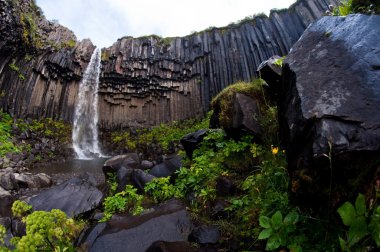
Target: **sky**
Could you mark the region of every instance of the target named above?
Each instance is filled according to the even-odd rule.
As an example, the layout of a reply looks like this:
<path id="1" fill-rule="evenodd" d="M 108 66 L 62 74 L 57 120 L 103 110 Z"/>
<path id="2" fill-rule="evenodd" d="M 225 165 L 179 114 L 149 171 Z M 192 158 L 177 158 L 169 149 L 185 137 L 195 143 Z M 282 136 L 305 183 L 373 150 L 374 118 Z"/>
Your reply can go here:
<path id="1" fill-rule="evenodd" d="M 41 7 L 45 15 L 48 20 L 58 20 L 58 22 L 73 31 L 79 40 L 86 38 L 90 38 L 93 43 L 99 47 L 109 47 L 119 38 L 126 36 L 130 36 L 137 37 L 147 35 L 154 34 L 164 37 L 185 36 L 195 31 L 201 31 L 211 26 L 222 27 L 251 15 L 264 12 L 269 15 L 270 10 L 275 8 L 279 9 L 286 8 L 296 0 L 188 0 L 185 1 L 181 0 L 37 0 L 37 4 Z"/>

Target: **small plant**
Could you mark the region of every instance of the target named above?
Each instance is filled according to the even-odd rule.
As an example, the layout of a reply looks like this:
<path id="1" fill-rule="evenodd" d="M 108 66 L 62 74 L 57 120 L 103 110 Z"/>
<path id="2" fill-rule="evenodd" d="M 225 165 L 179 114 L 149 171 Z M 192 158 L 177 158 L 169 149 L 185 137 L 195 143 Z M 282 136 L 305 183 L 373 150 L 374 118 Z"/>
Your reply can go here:
<path id="1" fill-rule="evenodd" d="M 181 197 L 181 194 L 178 189 L 174 185 L 170 183 L 170 177 L 165 177 L 161 178 L 156 178 L 146 184 L 144 189 L 146 193 L 151 194 L 153 198 L 156 203 L 164 201 L 174 197 Z"/>
<path id="2" fill-rule="evenodd" d="M 368 242 L 366 238 L 372 237 L 373 240 L 378 248 L 380 247 L 380 206 L 375 207 L 372 211 L 367 211 L 364 195 L 360 194 L 356 197 L 355 206 L 349 202 L 345 202 L 337 211 L 342 219 L 344 225 L 348 227 L 349 229 L 346 235 L 346 238 L 339 237 L 340 246 L 343 251 L 350 251 L 358 245 L 364 245 L 360 243 Z"/>
<path id="3" fill-rule="evenodd" d="M 20 218 L 30 213 L 32 209 L 32 206 L 22 201 L 18 200 L 17 200 L 13 203 L 12 208 L 12 212 L 15 217 L 20 217 Z"/>
<path id="4" fill-rule="evenodd" d="M 118 212 L 122 212 L 129 211 L 131 214 L 136 215 L 141 214 L 145 209 L 141 206 L 142 201 L 144 197 L 138 194 L 136 189 L 131 185 L 127 185 L 125 189 L 121 192 L 117 193 L 113 196 L 108 197 L 105 199 L 103 204 L 104 208 L 104 216 L 101 220 L 102 222 L 106 221 L 110 219 L 114 213 Z"/>
<path id="5" fill-rule="evenodd" d="M 284 219 L 280 211 L 276 211 L 271 218 L 261 215 L 259 219 L 259 224 L 263 229 L 260 233 L 258 237 L 259 240 L 267 239 L 266 250 L 273 250 L 283 247 L 287 246 L 292 251 L 302 251 L 301 247 L 297 244 L 295 244 L 293 239 L 291 235 L 296 229 L 296 225 L 299 219 L 299 215 L 296 211 L 292 211 L 288 213 Z"/>
<path id="6" fill-rule="evenodd" d="M 274 64 L 279 67 L 282 67 L 283 63 L 284 59 L 285 61 L 285 56 L 284 56 L 280 58 L 275 61 Z"/>
<path id="7" fill-rule="evenodd" d="M 67 217 L 65 213 L 58 209 L 54 209 L 49 212 L 43 211 L 36 211 L 31 213 L 31 206 L 18 200 L 14 202 L 12 207 L 13 215 L 18 217 L 25 216 L 21 219 L 26 225 L 26 235 L 19 237 L 15 237 L 10 240 L 15 249 L 14 251 L 65 251 L 70 252 L 75 250 L 73 243 L 83 228 L 84 224 Z M 5 232 L 6 231 L 4 227 L 0 225 L 0 251 L 12 251 L 7 248 L 3 246 L 4 242 Z"/>
<path id="8" fill-rule="evenodd" d="M 11 63 L 8 65 L 12 71 L 19 72 L 19 68 L 15 63 L 14 61 L 13 63 Z"/>

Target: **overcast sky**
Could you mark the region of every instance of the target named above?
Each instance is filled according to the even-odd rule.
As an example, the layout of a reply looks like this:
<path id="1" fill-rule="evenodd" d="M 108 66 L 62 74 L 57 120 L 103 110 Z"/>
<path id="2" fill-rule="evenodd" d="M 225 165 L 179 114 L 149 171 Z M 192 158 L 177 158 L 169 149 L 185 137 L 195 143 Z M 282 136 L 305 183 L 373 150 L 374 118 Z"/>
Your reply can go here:
<path id="1" fill-rule="evenodd" d="M 58 20 L 63 25 L 74 31 L 78 39 L 90 38 L 94 44 L 100 47 L 106 47 L 110 46 L 119 38 L 125 36 L 132 36 L 137 37 L 145 35 L 156 34 L 163 37 L 188 35 L 193 31 L 200 31 L 212 26 L 218 27 L 227 25 L 232 22 L 240 20 L 247 16 L 263 12 L 269 15 L 270 9 L 277 8 L 286 8 L 296 0 L 189 0 L 185 1 L 181 0 L 56 0 L 37 0 L 37 4 L 41 7 L 45 15 L 48 20 Z"/>

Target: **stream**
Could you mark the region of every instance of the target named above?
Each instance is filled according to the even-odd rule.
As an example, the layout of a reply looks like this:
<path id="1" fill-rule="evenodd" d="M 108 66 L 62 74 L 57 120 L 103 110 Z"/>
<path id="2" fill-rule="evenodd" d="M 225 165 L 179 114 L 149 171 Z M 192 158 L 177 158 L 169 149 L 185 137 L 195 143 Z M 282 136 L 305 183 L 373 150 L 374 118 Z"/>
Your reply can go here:
<path id="1" fill-rule="evenodd" d="M 102 170 L 103 163 L 109 158 L 96 158 L 94 159 L 85 160 L 81 159 L 69 159 L 65 161 L 61 162 L 55 162 L 43 164 L 30 170 L 30 172 L 35 173 L 45 173 L 51 177 L 55 183 L 60 183 L 64 181 L 80 174 L 88 172 L 88 173 L 92 173 L 95 177 L 98 183 L 103 183 L 105 180 Z"/>

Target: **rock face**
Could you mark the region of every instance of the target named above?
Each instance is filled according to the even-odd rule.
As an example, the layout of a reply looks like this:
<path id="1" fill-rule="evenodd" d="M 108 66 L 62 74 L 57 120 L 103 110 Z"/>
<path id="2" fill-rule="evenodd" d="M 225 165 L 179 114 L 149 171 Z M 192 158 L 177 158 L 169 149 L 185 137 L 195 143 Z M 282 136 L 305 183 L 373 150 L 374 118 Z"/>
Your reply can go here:
<path id="1" fill-rule="evenodd" d="M 337 198 L 350 193 L 354 194 L 374 178 L 376 167 L 379 163 L 380 145 L 380 47 L 380 15 L 351 15 L 346 17 L 325 17 L 310 26 L 293 48 L 291 53 L 287 56 L 283 70 L 283 81 L 280 94 L 279 108 L 281 137 L 287 153 L 290 172 L 292 179 L 292 189 L 298 197 L 305 196 L 305 201 L 312 199 L 315 204 L 320 203 L 315 196 L 326 196 L 330 193 Z M 330 168 L 329 157 L 332 161 Z"/>
<path id="2" fill-rule="evenodd" d="M 85 68 L 95 47 L 89 40 L 77 41 L 73 32 L 58 24 L 48 21 L 42 16 L 41 11 L 32 0 L 24 0 L 14 1 L 0 0 L 0 107 L 18 117 L 46 117 L 59 118 L 68 121 L 72 120 L 78 92 L 78 88 Z"/>
<path id="3" fill-rule="evenodd" d="M 100 223 L 91 230 L 83 242 L 82 246 L 93 252 L 98 251 L 126 251 L 145 252 L 155 241 L 176 242 L 180 242 L 187 241 L 187 238 L 192 228 L 192 224 L 190 220 L 183 204 L 176 200 L 171 200 L 160 206 L 152 212 L 137 216 L 114 216 L 113 219 L 105 223 Z"/>
<path id="4" fill-rule="evenodd" d="M 298 0 L 289 10 L 273 11 L 269 17 L 259 16 L 252 20 L 222 28 L 216 28 L 184 37 L 169 38 L 149 37 L 135 38 L 125 37 L 120 39 L 112 46 L 102 50 L 102 69 L 99 93 L 99 120 L 101 127 L 109 129 L 121 126 L 148 126 L 170 121 L 200 116 L 207 110 L 210 99 L 226 86 L 239 80 L 250 80 L 255 77 L 255 72 L 260 62 L 275 54 L 285 55 L 310 23 L 323 15 L 329 4 L 336 4 L 339 0 Z M 94 48 L 90 41 L 77 42 L 74 35 L 67 29 L 51 22 L 38 15 L 39 10 L 31 0 L 10 1 L 0 0 L 0 7 L 0 99 L 0 107 L 18 116 L 48 117 L 61 118 L 67 121 L 72 121 L 79 83 Z M 30 25 L 25 25 L 26 18 L 32 16 L 33 24 L 38 27 L 37 31 L 27 29 Z"/>
<path id="5" fill-rule="evenodd" d="M 29 203 L 32 205 L 34 210 L 49 211 L 53 209 L 59 209 L 65 212 L 69 216 L 74 217 L 92 210 L 99 206 L 103 199 L 103 193 L 95 187 L 96 181 L 93 175 L 85 174 L 79 177 L 75 177 L 69 180 L 51 188 L 31 198 Z"/>

